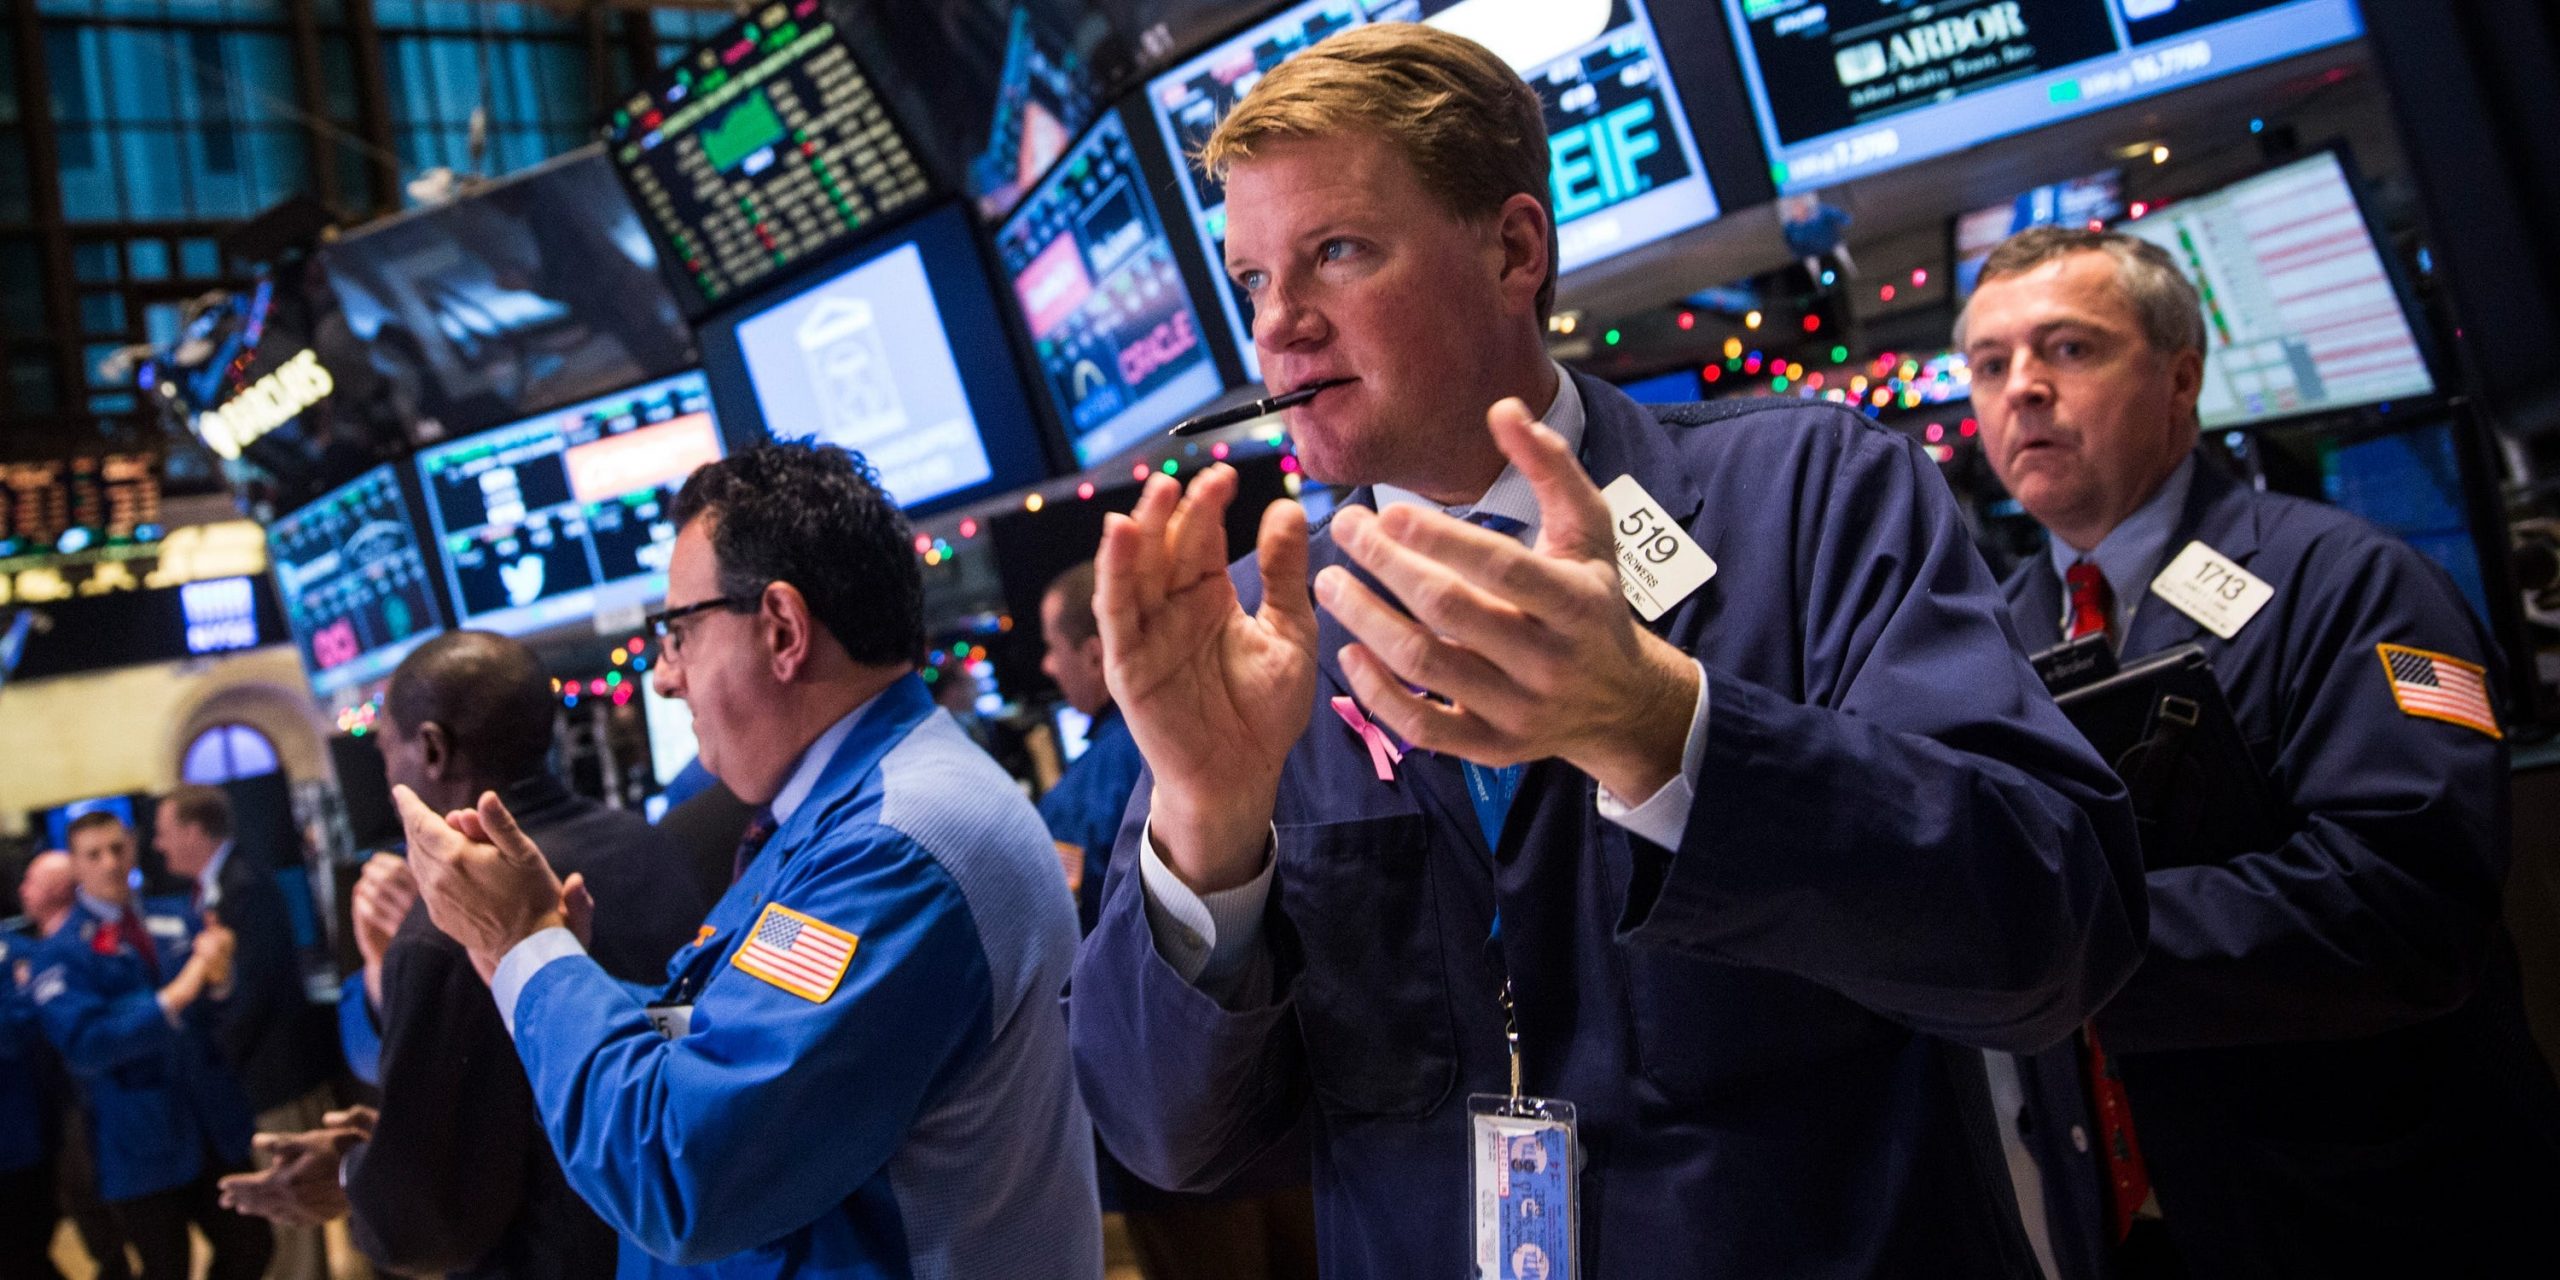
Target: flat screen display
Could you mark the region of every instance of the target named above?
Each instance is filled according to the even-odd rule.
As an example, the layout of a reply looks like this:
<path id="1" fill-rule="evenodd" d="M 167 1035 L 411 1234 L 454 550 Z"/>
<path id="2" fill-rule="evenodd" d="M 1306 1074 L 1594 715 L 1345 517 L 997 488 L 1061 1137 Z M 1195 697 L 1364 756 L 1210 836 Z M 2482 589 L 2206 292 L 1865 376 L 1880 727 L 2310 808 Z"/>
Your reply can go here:
<path id="1" fill-rule="evenodd" d="M 900 506 L 916 512 L 1045 477 L 1048 460 L 966 212 L 950 204 L 886 237 L 849 250 L 789 291 L 723 317 L 703 330 L 706 369 L 720 402 L 742 432 L 787 439 L 808 437 L 863 454 Z"/>
<path id="2" fill-rule="evenodd" d="M 2320 455 L 2323 497 L 2393 532 L 2444 568 L 2485 626 L 2496 628 L 2489 609 L 2486 578 L 2466 508 L 2463 476 L 2453 427 L 2441 423 L 2351 443 L 2324 439 Z"/>
<path id="3" fill-rule="evenodd" d="M 1712 220 L 1720 212 L 1684 110 L 1669 75 L 1645 0 L 1563 0 L 1537 5 L 1509 0 L 1310 0 L 1236 35 L 1150 80 L 1148 98 L 1169 151 L 1177 157 L 1178 185 L 1219 285 L 1220 299 L 1251 378 L 1260 377 L 1250 335 L 1250 309 L 1215 269 L 1223 259 L 1226 219 L 1223 189 L 1186 161 L 1262 75 L 1287 58 L 1341 30 L 1375 21 L 1424 21 L 1479 41 L 1499 54 L 1537 90 L 1545 107 L 1551 152 L 1550 205 L 1558 223 L 1560 272 L 1566 273 Z"/>
<path id="4" fill-rule="evenodd" d="M 2202 293 L 2207 327 L 2207 358 L 2198 410 L 2208 430 L 2430 395 L 2437 387 L 2337 153 L 2324 152 L 2198 197 L 2167 206 L 2121 227 L 2166 249 Z"/>
<path id="5" fill-rule="evenodd" d="M 421 451 L 415 459 L 426 506 L 445 564 L 446 594 L 461 625 L 513 634 L 527 634 L 662 598 L 674 538 L 673 497 L 696 468 L 723 455 L 722 439 L 704 375 L 689 371 Z"/>
<path id="6" fill-rule="evenodd" d="M 1954 283 L 1958 298 L 1969 297 L 1991 252 L 2010 236 L 2034 226 L 2050 225 L 2102 227 L 2124 216 L 2121 171 L 2110 171 L 2033 188 L 2008 201 L 1959 214 L 1952 224 Z"/>
<path id="7" fill-rule="evenodd" d="M 1099 462 L 1160 431 L 1225 388 L 1121 115 L 1109 112 L 1075 145 L 997 233 L 997 247 L 1035 348 L 1047 394 L 1064 422 L 1080 465 Z"/>
<path id="8" fill-rule="evenodd" d="M 388 411 L 405 423 L 432 420 L 448 432 L 467 431 L 683 369 L 694 362 L 691 333 L 659 270 L 659 257 L 639 216 L 597 148 L 588 147 L 494 186 L 347 237 L 322 250 L 325 273 L 349 329 L 365 346 L 368 361 L 388 386 Z"/>
<path id="9" fill-rule="evenodd" d="M 778 0 L 757 8 L 643 85 L 605 120 L 601 133 L 612 160 L 670 261 L 669 277 L 681 281 L 689 310 L 698 312 L 787 267 L 825 253 L 873 223 L 919 205 L 932 191 L 924 169 L 819 0 Z"/>
<path id="10" fill-rule="evenodd" d="M 440 632 L 444 624 L 437 587 L 421 552 L 409 501 L 391 464 L 381 465 L 274 522 L 267 531 L 270 563 L 288 622 L 317 691 L 324 695 L 387 675 L 409 651 Z"/>
<path id="11" fill-rule="evenodd" d="M 1826 186 L 1970 147 L 2354 38 L 2363 30 L 2353 0 L 1973 0 L 1933 4 L 1899 0 L 1724 0 L 1777 189 L 1783 194 Z"/>

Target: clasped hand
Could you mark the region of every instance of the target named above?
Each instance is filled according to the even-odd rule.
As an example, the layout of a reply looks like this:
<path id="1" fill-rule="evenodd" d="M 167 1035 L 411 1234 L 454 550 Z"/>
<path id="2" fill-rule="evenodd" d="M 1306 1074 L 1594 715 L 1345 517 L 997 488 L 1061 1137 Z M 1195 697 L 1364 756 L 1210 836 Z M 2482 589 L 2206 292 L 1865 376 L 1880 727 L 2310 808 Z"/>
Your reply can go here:
<path id="1" fill-rule="evenodd" d="M 475 808 L 439 815 L 404 785 L 392 789 L 407 833 L 409 867 L 433 924 L 465 948 L 484 981 L 490 978 L 508 949 L 545 928 L 567 926 L 584 942 L 593 908 L 580 876 L 573 874 L 564 884 L 494 792 L 483 793 Z"/>

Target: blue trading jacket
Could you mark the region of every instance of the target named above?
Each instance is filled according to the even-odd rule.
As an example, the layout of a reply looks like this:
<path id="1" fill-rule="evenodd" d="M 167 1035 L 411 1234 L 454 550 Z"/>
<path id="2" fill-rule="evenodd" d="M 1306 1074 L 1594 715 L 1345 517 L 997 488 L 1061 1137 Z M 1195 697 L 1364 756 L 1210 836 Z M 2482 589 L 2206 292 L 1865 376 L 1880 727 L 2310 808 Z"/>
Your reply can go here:
<path id="1" fill-rule="evenodd" d="M 2547 1247 L 2545 1222 L 2560 1197 L 2560 1099 L 2525 1030 L 2511 950 L 2497 922 L 2509 851 L 2506 747 L 2476 730 L 2401 712 L 2376 646 L 2391 643 L 2443 653 L 2497 670 L 2493 647 L 2443 571 L 2403 542 L 2333 507 L 2249 490 L 2200 456 L 2186 510 L 2165 555 L 2199 539 L 2274 586 L 2275 597 L 2228 642 L 2156 596 L 2141 600 L 2123 640 L 2125 659 L 2201 644 L 2292 833 L 2281 846 L 2202 863 L 2167 848 L 2149 851 L 2150 946 L 2141 967 L 2096 1022 L 2125 1083 L 2132 1119 L 2169 1231 L 2189 1269 L 2201 1276 L 2494 1274 Z M 2066 1136 L 2089 1121 L 2075 1052 L 2067 1045 L 2026 1064 L 2030 1141 L 2044 1173 L 2058 1259 L 2072 1276 L 2104 1273 L 2101 1169 Z M 2035 557 L 2005 584 L 2015 623 L 2031 648 L 2058 641 L 2062 592 L 2048 561 Z"/>
<path id="2" fill-rule="evenodd" d="M 49 1157 L 46 1140 L 52 1104 L 45 1087 L 50 1053 L 32 1000 L 17 978 L 20 963 L 28 963 L 31 977 L 35 940 L 0 930 L 0 1174 L 29 1169 Z"/>
<path id="3" fill-rule="evenodd" d="M 1668 409 L 1660 420 L 1603 383 L 1577 378 L 1589 417 L 1580 460 L 1598 485 L 1632 474 L 1719 564 L 1718 574 L 1652 627 L 1703 662 L 1712 706 L 1693 810 L 1678 848 L 1658 848 L 1597 816 L 1594 782 L 1554 759 L 1530 765 L 1497 848 L 1487 850 L 1456 760 L 1413 751 L 1388 783 L 1324 699 L 1351 692 L 1333 657 L 1349 635 L 1322 616 L 1316 713 L 1289 760 L 1276 815 L 1279 867 L 1252 997 L 1229 1010 L 1182 981 L 1154 948 L 1134 864 L 1147 784 L 1126 819 L 1099 926 L 1081 951 L 1071 1017 L 1079 1072 L 1108 1147 L 1137 1174 L 1167 1188 L 1208 1189 L 1310 1121 L 1322 1268 L 1327 1277 L 1459 1276 L 1470 1257 L 1466 1096 L 1506 1087 L 1500 974 L 1517 985 L 1527 1091 L 1577 1103 L 1585 1149 L 1580 1275 L 1599 1278 L 2033 1274 L 1982 1095 L 1979 1047 L 2033 1049 L 2059 1042 L 2124 979 L 2140 950 L 2139 865 L 2122 789 L 2041 690 L 1934 465 L 1910 442 L 1832 407 L 1761 401 Z M 1348 563 L 1320 528 L 1312 564 Z M 1260 592 L 1248 561 L 1235 571 L 1249 608 Z"/>
<path id="4" fill-rule="evenodd" d="M 212 1037 L 213 998 L 199 999 L 173 1026 L 156 999 L 156 987 L 142 957 L 126 943 L 101 952 L 96 937 L 105 922 L 84 904 L 64 928 L 38 947 L 29 991 L 44 1027 L 78 1085 L 93 1136 L 101 1200 L 118 1203 L 187 1184 L 205 1174 L 208 1151 L 228 1165 L 246 1167 L 254 1119 L 240 1083 L 220 1058 Z M 155 945 L 162 983 L 174 977 L 186 962 L 201 921 L 182 897 L 146 898 L 136 904 Z"/>
<path id="5" fill-rule="evenodd" d="M 667 1041 L 650 1028 L 640 999 L 583 956 L 553 961 L 531 976 L 513 1009 L 516 1038 L 542 1119 L 571 1184 L 624 1239 L 621 1275 L 751 1277 L 1099 1277 L 1101 1250 L 1089 1122 L 1072 1086 L 1059 999 L 1072 963 L 1076 925 L 1050 843 L 1030 804 L 910 675 L 879 695 L 846 738 L 812 791 L 708 917 L 705 936 L 669 960 L 670 991 L 694 996 L 690 1034 Z M 817 1003 L 738 968 L 736 952 L 773 903 L 857 937 L 839 986 Z"/>
<path id="6" fill-rule="evenodd" d="M 1054 839 L 1081 847 L 1085 852 L 1084 876 L 1078 899 L 1079 926 L 1088 932 L 1098 916 L 1099 904 L 1120 822 L 1144 764 L 1124 717 L 1112 706 L 1095 717 L 1087 748 L 1039 803 L 1039 813 Z"/>

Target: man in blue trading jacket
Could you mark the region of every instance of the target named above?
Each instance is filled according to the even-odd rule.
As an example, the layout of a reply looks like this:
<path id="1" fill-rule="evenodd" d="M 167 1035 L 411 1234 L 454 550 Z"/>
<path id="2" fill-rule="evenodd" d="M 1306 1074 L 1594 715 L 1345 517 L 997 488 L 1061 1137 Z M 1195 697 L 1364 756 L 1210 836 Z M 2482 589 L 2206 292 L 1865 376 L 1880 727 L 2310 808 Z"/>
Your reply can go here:
<path id="1" fill-rule="evenodd" d="M 1112 700 L 1104 677 L 1101 640 L 1091 607 L 1096 580 L 1094 564 L 1087 560 L 1062 573 L 1046 590 L 1039 605 L 1044 649 L 1041 668 L 1057 685 L 1069 705 L 1092 721 L 1085 750 L 1040 802 L 1039 811 L 1054 840 L 1077 900 L 1081 927 L 1089 932 L 1096 918 L 1112 846 L 1144 762 Z"/>
<path id="2" fill-rule="evenodd" d="M 49 1135 L 56 1122 L 54 1098 L 45 1078 L 50 1054 L 32 1004 L 21 985 L 20 970 L 32 973 L 31 955 L 36 942 L 12 931 L 0 929 L 0 1274 L 32 1280 L 61 1277 L 48 1256 L 60 1213 L 54 1176 L 55 1153 Z"/>
<path id="3" fill-rule="evenodd" d="M 2206 653 L 2288 831 L 2275 846 L 2208 860 L 2175 848 L 2149 849 L 2150 946 L 2140 969 L 2095 1021 L 2096 1044 L 2115 1072 L 2089 1077 L 2071 1046 L 2029 1061 L 2019 1083 L 2060 1273 L 2080 1276 L 2167 1266 L 2200 1276 L 2490 1274 L 2549 1248 L 2549 1211 L 2560 1199 L 2560 1099 L 2524 1028 L 2512 955 L 2497 922 L 2509 848 L 2507 761 L 2491 698 L 2492 647 L 2445 573 L 2401 541 L 2341 511 L 2239 485 L 2197 450 L 2206 332 L 2197 294 L 2164 251 L 2132 236 L 2047 228 L 2025 232 L 1995 250 L 1958 328 L 1991 466 L 2054 542 L 2005 584 L 2015 624 L 2032 649 L 2102 631 L 2131 659 L 2196 642 Z M 2208 555 L 2249 588 L 2201 605 L 2181 594 L 2165 567 Z"/>
<path id="4" fill-rule="evenodd" d="M 2034 1274 L 1991 1139 L 1978 1045 L 2033 1050 L 2062 1040 L 2129 972 L 2139 947 L 2138 862 L 2122 789 L 2040 689 L 1933 465 L 1910 442 L 1833 407 L 1765 401 L 1649 413 L 1604 383 L 1564 373 L 1542 351 L 1556 258 L 1542 111 L 1532 90 L 1480 45 L 1425 28 L 1389 24 L 1338 34 L 1266 75 L 1206 145 L 1228 186 L 1227 271 L 1252 302 L 1260 361 L 1276 392 L 1325 386 L 1288 419 L 1310 474 L 1359 489 L 1311 540 L 1292 502 L 1264 514 L 1256 563 L 1221 566 L 1232 471 L 1150 483 L 1133 515 L 1107 522 L 1098 606 L 1113 692 L 1151 767 L 1150 809 L 1118 849 L 1100 923 L 1081 953 L 1070 1017 L 1080 1073 L 1110 1147 L 1138 1174 L 1172 1188 L 1212 1187 L 1302 1126 L 1311 1134 L 1323 1274 L 1654 1277 Z M 1534 1154 L 1488 1157 L 1492 1140 L 1534 1142 Z"/>
<path id="5" fill-rule="evenodd" d="M 262 1274 L 274 1250 L 267 1226 L 217 1205 L 217 1178 L 247 1168 L 253 1118 L 243 1088 L 218 1056 L 212 1036 L 212 1008 L 230 981 L 233 935 L 217 922 L 199 919 L 183 898 L 137 900 L 129 884 L 135 856 L 132 834 L 114 814 L 87 814 L 72 823 L 66 835 L 80 887 L 73 920 L 39 947 L 29 988 L 44 1028 L 78 1083 L 93 1143 L 100 1192 L 140 1257 L 142 1280 L 181 1280 L 188 1275 L 191 1223 L 212 1242 L 212 1280 L 249 1280 Z"/>
<path id="6" fill-rule="evenodd" d="M 688 700 L 706 767 L 768 815 L 740 849 L 741 877 L 669 967 L 665 990 L 634 995 L 587 958 L 569 925 L 582 914 L 496 796 L 442 817 L 397 787 L 419 889 L 432 917 L 488 977 L 569 1182 L 623 1238 L 622 1276 L 822 1277 L 921 1274 L 972 1277 L 1098 1277 L 1101 1251 L 1088 1117 L 1074 1094 L 1059 1003 L 1072 963 L 1075 921 L 1046 833 L 1017 788 L 935 706 L 914 665 L 922 650 L 921 575 L 905 520 L 862 463 L 839 449 L 798 443 L 759 446 L 701 469 L 679 493 L 667 608 L 657 616 L 659 691 Z"/>

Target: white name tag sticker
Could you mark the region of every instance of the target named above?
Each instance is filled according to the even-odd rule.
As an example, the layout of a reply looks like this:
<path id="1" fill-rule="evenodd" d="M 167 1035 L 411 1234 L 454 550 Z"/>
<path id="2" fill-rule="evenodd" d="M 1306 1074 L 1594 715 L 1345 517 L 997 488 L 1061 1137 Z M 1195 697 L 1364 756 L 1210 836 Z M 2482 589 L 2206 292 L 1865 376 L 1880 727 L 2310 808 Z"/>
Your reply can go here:
<path id="1" fill-rule="evenodd" d="M 1616 553 L 1623 594 L 1632 607 L 1648 622 L 1657 621 L 1716 574 L 1717 564 L 1631 475 L 1622 475 L 1602 490 L 1611 514 Z"/>
<path id="2" fill-rule="evenodd" d="M 2150 592 L 2184 613 L 2221 639 L 2230 640 L 2272 599 L 2276 588 L 2201 541 L 2190 541 L 2150 584 Z"/>

